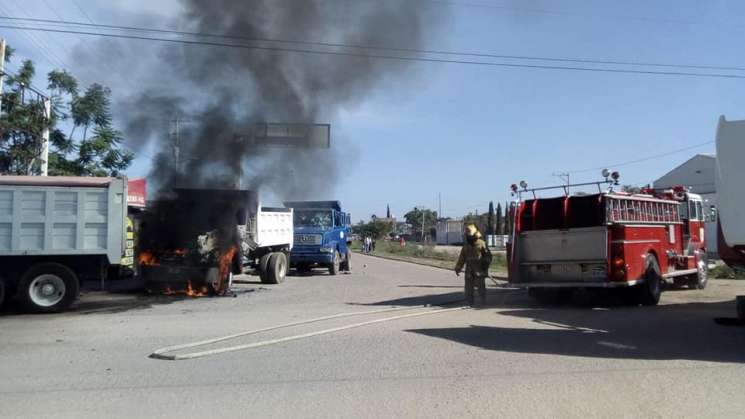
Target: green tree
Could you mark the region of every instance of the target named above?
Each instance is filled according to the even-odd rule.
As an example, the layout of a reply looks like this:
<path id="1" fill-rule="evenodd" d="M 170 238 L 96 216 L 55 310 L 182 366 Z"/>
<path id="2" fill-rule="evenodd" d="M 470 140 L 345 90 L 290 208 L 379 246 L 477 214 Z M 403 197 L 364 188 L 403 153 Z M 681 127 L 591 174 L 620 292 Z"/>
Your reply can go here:
<path id="1" fill-rule="evenodd" d="M 486 234 L 491 235 L 495 234 L 495 210 L 494 206 L 493 201 L 489 201 L 488 218 Z"/>
<path id="2" fill-rule="evenodd" d="M 17 72 L 8 76 L 5 85 L 7 89 L 3 92 L 2 109 L 0 116 L 0 173 L 22 175 L 34 174 L 35 169 L 40 166 L 39 158 L 41 151 L 41 135 L 44 128 L 53 126 L 54 120 L 45 119 L 43 103 L 37 95 L 25 88 L 30 85 L 36 73 L 32 61 L 26 60 L 21 65 Z"/>
<path id="3" fill-rule="evenodd" d="M 368 223 L 359 222 L 360 224 L 353 226 L 353 232 L 362 236 L 363 237 L 371 237 L 378 240 L 388 236 L 394 231 L 395 225 L 392 221 L 374 219 Z"/>
<path id="4" fill-rule="evenodd" d="M 622 186 L 621 190 L 628 193 L 636 194 L 641 193 L 641 187 L 633 185 L 628 185 L 628 184 Z"/>
<path id="5" fill-rule="evenodd" d="M 503 227 L 504 222 L 504 218 L 502 214 L 502 210 L 501 203 L 497 203 L 496 214 L 496 221 L 495 234 L 502 235 L 504 230 Z"/>
<path id="6" fill-rule="evenodd" d="M 32 175 L 40 173 L 41 135 L 44 128 L 50 129 L 49 175 L 102 176 L 116 176 L 130 166 L 134 157 L 132 153 L 122 148 L 123 136 L 112 125 L 110 90 L 102 85 L 94 84 L 87 88 L 81 97 L 77 80 L 65 71 L 52 71 L 47 76 L 52 111 L 49 118 L 45 117 L 42 97 L 28 89 L 34 79 L 35 71 L 33 63 L 27 59 L 16 73 L 8 77 L 2 103 L 2 114 L 0 118 L 0 173 Z M 62 129 L 63 125 L 69 126 L 70 133 L 66 134 Z"/>
<path id="7" fill-rule="evenodd" d="M 412 227 L 412 236 L 419 240 L 422 236 L 422 227 L 424 226 L 424 236 L 434 237 L 436 234 L 437 212 L 428 209 L 415 207 L 404 215 L 404 220 Z"/>

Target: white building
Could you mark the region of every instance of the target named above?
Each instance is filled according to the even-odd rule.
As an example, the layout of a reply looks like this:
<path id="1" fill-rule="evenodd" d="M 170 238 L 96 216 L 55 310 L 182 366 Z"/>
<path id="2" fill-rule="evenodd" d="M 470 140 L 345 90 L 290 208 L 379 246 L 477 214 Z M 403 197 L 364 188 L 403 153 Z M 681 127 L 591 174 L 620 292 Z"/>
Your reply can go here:
<path id="1" fill-rule="evenodd" d="M 701 195 L 704 202 L 704 207 L 706 211 L 716 207 L 717 203 L 716 185 L 715 182 L 716 156 L 713 154 L 697 154 L 690 159 L 656 180 L 653 185 L 656 188 L 667 188 L 679 185 L 687 187 L 692 192 Z M 710 254 L 717 253 L 717 224 L 714 216 L 707 219 L 705 234 L 707 239 L 707 249 Z"/>
<path id="2" fill-rule="evenodd" d="M 454 245 L 463 243 L 463 221 L 459 219 L 442 219 L 437 221 L 436 234 L 436 241 L 438 245 Z"/>

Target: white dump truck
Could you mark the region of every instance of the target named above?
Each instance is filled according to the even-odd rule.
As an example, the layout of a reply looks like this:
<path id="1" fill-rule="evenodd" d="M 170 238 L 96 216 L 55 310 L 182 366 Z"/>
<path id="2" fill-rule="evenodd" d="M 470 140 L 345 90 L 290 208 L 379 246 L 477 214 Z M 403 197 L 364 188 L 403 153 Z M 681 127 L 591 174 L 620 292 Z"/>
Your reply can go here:
<path id="1" fill-rule="evenodd" d="M 126 178 L 0 176 L 0 304 L 7 298 L 17 298 L 27 309 L 37 312 L 54 312 L 68 307 L 78 296 L 81 279 L 87 278 L 103 280 L 114 267 L 133 265 L 134 248 L 132 225 L 128 218 L 128 182 Z"/>
<path id="2" fill-rule="evenodd" d="M 722 259 L 728 264 L 735 268 L 745 270 L 745 182 L 742 181 L 745 177 L 745 121 L 727 121 L 723 115 L 719 121 L 716 138 L 717 156 L 717 163 L 715 175 L 718 205 L 718 223 L 719 237 L 718 250 Z"/>
<path id="3" fill-rule="evenodd" d="M 256 192 L 243 190 L 176 188 L 170 197 L 153 202 L 146 212 L 140 225 L 139 271 L 148 291 L 156 293 L 185 293 L 191 295 L 213 294 L 222 295 L 229 290 L 233 275 L 249 270 L 258 273 L 263 283 L 277 284 L 283 281 L 289 266 L 289 257 L 293 244 L 293 209 L 263 207 Z"/>

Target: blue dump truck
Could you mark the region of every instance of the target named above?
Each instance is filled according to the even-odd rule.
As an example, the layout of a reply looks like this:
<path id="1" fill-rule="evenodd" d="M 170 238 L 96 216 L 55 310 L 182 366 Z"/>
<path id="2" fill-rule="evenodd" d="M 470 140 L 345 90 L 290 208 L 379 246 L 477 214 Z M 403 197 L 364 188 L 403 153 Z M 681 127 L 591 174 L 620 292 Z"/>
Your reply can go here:
<path id="1" fill-rule="evenodd" d="M 330 275 L 335 275 L 342 271 L 351 272 L 351 252 L 348 247 L 351 227 L 351 216 L 347 213 L 343 212 L 339 201 L 297 201 L 293 202 L 285 202 L 285 207 L 294 209 L 294 244 L 290 257 L 290 264 L 299 272 L 310 272 L 314 267 L 328 268 Z"/>

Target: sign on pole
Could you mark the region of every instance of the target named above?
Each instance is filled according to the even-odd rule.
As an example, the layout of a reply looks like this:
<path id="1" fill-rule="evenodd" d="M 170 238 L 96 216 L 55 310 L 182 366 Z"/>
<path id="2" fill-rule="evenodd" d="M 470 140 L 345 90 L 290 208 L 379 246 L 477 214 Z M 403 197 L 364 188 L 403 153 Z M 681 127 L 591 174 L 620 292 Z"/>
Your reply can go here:
<path id="1" fill-rule="evenodd" d="M 330 124 L 275 123 L 257 123 L 254 128 L 254 132 L 250 135 L 243 135 L 238 137 L 238 141 L 246 141 L 256 145 L 270 147 L 309 148 L 330 148 Z"/>

